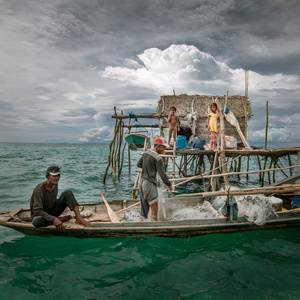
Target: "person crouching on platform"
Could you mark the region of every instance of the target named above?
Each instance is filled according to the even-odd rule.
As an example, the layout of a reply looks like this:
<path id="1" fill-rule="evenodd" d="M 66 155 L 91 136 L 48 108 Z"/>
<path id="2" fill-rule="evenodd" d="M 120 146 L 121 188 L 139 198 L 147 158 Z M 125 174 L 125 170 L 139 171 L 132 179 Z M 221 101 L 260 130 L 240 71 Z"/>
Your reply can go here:
<path id="1" fill-rule="evenodd" d="M 151 149 L 145 152 L 139 160 L 137 166 L 142 169 L 142 174 L 139 189 L 140 187 L 141 211 L 141 215 L 146 218 L 148 217 L 149 209 L 151 206 L 151 221 L 157 221 L 158 205 L 157 177 L 157 173 L 159 174 L 163 182 L 171 189 L 172 185 L 167 176 L 164 170 L 162 160 L 159 154 L 163 154 L 167 145 L 158 137 L 155 141 L 154 149 Z"/>
<path id="2" fill-rule="evenodd" d="M 86 221 L 81 217 L 79 209 L 79 205 L 73 194 L 71 190 L 67 190 L 62 193 L 57 200 L 58 188 L 58 183 L 60 179 L 60 167 L 56 166 L 52 166 L 47 169 L 46 174 L 46 182 L 37 185 L 32 194 L 30 204 L 32 223 L 35 227 L 42 227 L 54 224 L 58 230 L 64 230 L 65 228 L 63 222 L 71 219 L 71 215 L 64 216 L 62 217 L 60 216 L 67 206 L 75 213 L 76 217 L 76 223 L 88 226 L 90 223 Z"/>

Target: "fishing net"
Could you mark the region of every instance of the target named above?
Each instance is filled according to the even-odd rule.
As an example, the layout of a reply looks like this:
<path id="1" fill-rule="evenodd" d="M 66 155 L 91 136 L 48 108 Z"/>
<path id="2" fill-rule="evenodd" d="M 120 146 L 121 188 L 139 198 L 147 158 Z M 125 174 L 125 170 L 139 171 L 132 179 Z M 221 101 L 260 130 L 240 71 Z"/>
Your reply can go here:
<path id="1" fill-rule="evenodd" d="M 269 200 L 267 196 L 261 195 L 251 195 L 247 196 L 242 196 L 236 197 L 237 199 L 236 200 L 238 204 L 239 209 L 239 213 L 243 215 L 247 218 L 247 220 L 256 224 L 257 225 L 264 225 L 268 219 L 272 216 L 276 216 L 275 212 L 271 205 Z"/>
<path id="2" fill-rule="evenodd" d="M 273 217 L 277 217 L 275 213 L 275 209 L 272 207 L 271 203 L 273 198 L 270 198 L 263 195 L 250 195 L 246 196 L 234 196 L 235 199 L 238 205 L 239 212 L 238 215 L 240 217 L 244 216 L 250 222 L 252 222 L 257 225 L 264 225 L 269 218 Z M 226 196 L 222 196 L 216 197 L 211 202 L 213 207 L 217 210 L 224 206 L 227 198 Z M 278 202 L 282 200 L 277 198 Z"/>
<path id="3" fill-rule="evenodd" d="M 172 220 L 185 220 L 204 219 L 212 219 L 219 218 L 221 217 L 220 213 L 213 208 L 210 202 L 204 200 L 203 204 L 195 206 L 196 207 L 183 207 L 177 210 L 171 215 L 169 219 Z"/>

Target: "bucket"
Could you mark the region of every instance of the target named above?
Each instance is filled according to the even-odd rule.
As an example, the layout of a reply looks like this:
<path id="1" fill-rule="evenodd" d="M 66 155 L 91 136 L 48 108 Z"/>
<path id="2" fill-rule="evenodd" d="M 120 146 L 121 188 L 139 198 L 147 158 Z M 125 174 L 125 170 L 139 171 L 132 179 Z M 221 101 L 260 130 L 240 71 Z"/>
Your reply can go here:
<path id="1" fill-rule="evenodd" d="M 230 149 L 236 149 L 237 147 L 237 139 L 235 137 L 231 136 L 225 136 L 225 148 Z"/>
<path id="2" fill-rule="evenodd" d="M 179 149 L 183 149 L 187 147 L 187 143 L 186 138 L 185 136 L 178 136 L 176 140 L 176 147 Z"/>
<path id="3" fill-rule="evenodd" d="M 198 139 L 199 138 L 194 138 L 193 143 L 193 148 L 198 148 L 196 149 L 204 150 L 204 145 L 206 144 L 206 140 Z"/>

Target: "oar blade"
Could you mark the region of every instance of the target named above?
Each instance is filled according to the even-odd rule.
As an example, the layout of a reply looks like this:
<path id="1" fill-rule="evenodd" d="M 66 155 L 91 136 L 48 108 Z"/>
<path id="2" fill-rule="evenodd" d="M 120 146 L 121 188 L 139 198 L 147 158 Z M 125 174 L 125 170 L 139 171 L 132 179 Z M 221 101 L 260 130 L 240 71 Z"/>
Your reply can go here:
<path id="1" fill-rule="evenodd" d="M 109 205 L 106 199 L 105 198 L 103 193 L 99 193 L 99 194 L 102 198 L 106 206 L 107 211 L 109 216 L 112 223 L 120 223 L 119 217 L 116 214 Z"/>

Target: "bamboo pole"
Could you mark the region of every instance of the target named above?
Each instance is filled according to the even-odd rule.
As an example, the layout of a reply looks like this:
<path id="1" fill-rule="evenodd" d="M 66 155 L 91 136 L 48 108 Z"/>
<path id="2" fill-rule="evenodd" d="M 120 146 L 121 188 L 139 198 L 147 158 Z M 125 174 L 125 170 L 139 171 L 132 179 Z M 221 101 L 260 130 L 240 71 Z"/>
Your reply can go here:
<path id="1" fill-rule="evenodd" d="M 146 125 L 136 124 L 138 125 L 124 125 L 125 128 L 130 128 L 128 129 L 135 128 L 169 128 L 166 126 L 161 126 L 163 125 L 159 126 L 158 124 Z"/>
<path id="2" fill-rule="evenodd" d="M 222 174 L 218 174 L 210 175 L 203 176 L 203 178 L 220 177 L 226 175 L 224 176 L 236 175 L 240 175 L 249 173 L 250 174 L 261 173 L 259 172 L 263 173 L 275 170 L 279 171 L 280 170 L 284 170 L 292 168 L 299 168 L 300 166 L 300 165 L 293 165 L 295 166 L 281 168 L 273 169 L 268 169 L 256 171 L 242 172 L 234 172 Z M 187 179 L 187 178 L 177 178 L 173 180 L 171 178 L 170 181 L 188 180 Z M 193 178 L 189 178 L 188 181 L 190 180 L 197 179 L 195 178 L 199 176 L 194 176 Z"/>
<path id="3" fill-rule="evenodd" d="M 185 154 L 184 157 L 184 176 L 187 177 L 187 154 Z"/>
<path id="4" fill-rule="evenodd" d="M 227 173 L 227 169 L 225 151 L 225 130 L 224 115 L 222 111 L 217 97 L 215 100 L 215 101 L 217 105 L 219 113 L 220 123 L 221 144 L 221 150 L 220 155 L 221 159 L 222 167 L 223 174 Z M 227 175 L 224 175 L 224 180 L 225 186 L 229 186 L 229 179 Z M 226 95 L 225 103 L 227 103 L 227 97 Z"/>
<path id="5" fill-rule="evenodd" d="M 270 171 L 266 174 L 268 174 L 268 182 L 270 186 L 271 183 L 271 176 Z M 271 160 L 270 163 L 269 168 L 270 170 L 273 164 L 273 158 L 271 155 L 270 160 Z"/>
<path id="6" fill-rule="evenodd" d="M 236 171 L 241 172 L 242 163 L 241 156 L 239 156 L 238 163 L 238 170 Z"/>
<path id="7" fill-rule="evenodd" d="M 214 170 L 216 170 L 220 168 L 222 166 L 218 166 L 218 167 L 212 170 L 210 170 L 202 174 L 188 178 L 177 178 L 173 180 L 174 179 L 170 179 L 170 181 L 175 181 L 173 182 L 183 180 L 182 182 L 174 185 L 174 186 L 178 186 L 182 184 L 186 183 L 192 180 L 201 179 L 204 181 L 204 178 L 210 178 L 208 177 L 203 176 L 210 173 Z M 234 160 L 239 158 L 241 156 L 237 156 L 237 157 L 232 160 Z M 165 189 L 165 190 L 162 191 L 164 192 L 168 190 L 169 189 Z M 227 162 L 227 164 L 229 163 L 231 162 Z M 222 176 L 222 175 L 223 174 L 219 175 Z"/>
<path id="8" fill-rule="evenodd" d="M 120 127 L 121 120 L 120 119 L 117 128 L 116 137 L 113 150 L 112 161 L 112 167 L 113 179 L 113 183 L 115 183 L 116 179 L 116 174 L 117 158 L 118 150 L 119 142 L 118 144 L 119 139 L 119 135 Z"/>
<path id="9" fill-rule="evenodd" d="M 267 169 L 266 168 L 268 157 L 269 156 L 265 156 L 265 160 L 263 170 Z M 262 186 L 264 186 L 264 182 L 265 172 L 263 172 L 262 175 Z"/>
<path id="10" fill-rule="evenodd" d="M 291 159 L 290 155 L 287 155 L 288 159 L 289 166 L 291 166 L 292 165 L 291 160 Z M 290 170 L 290 176 L 292 176 L 293 175 L 292 170 L 291 168 Z"/>
<path id="11" fill-rule="evenodd" d="M 267 145 L 268 131 L 269 116 L 268 105 L 268 100 L 266 103 L 266 126 L 265 141 L 265 149 L 267 149 Z"/>
<path id="12" fill-rule="evenodd" d="M 216 189 L 216 181 L 214 177 L 213 176 L 210 180 L 210 183 L 213 191 L 217 190 Z M 212 168 L 210 169 L 215 170 L 215 168 L 218 156 L 218 152 L 215 152 L 214 159 L 213 158 Z M 214 175 L 214 171 L 212 171 L 212 175 Z"/>
<path id="13" fill-rule="evenodd" d="M 278 187 L 268 187 L 258 188 L 246 189 L 230 191 L 226 190 L 225 191 L 205 192 L 201 193 L 183 194 L 178 195 L 180 196 L 192 196 L 211 197 L 222 196 L 233 195 L 231 196 L 245 195 L 270 194 L 283 194 L 300 191 L 300 186 L 299 184 L 297 185 L 289 185 Z"/>
<path id="14" fill-rule="evenodd" d="M 124 143 L 122 150 L 121 161 L 121 166 L 119 172 L 119 174 L 121 174 L 123 166 L 124 161 L 124 157 L 125 149 L 127 144 L 125 140 Z"/>
<path id="15" fill-rule="evenodd" d="M 168 117 L 168 114 L 145 114 L 141 115 L 135 115 L 134 118 L 140 118 L 138 119 L 142 118 L 157 119 L 161 118 Z M 122 115 L 124 116 L 116 115 L 112 115 L 111 118 L 124 119 L 132 119 L 133 117 L 129 115 Z M 184 117 L 187 115 L 177 115 L 180 117 Z"/>
<path id="16" fill-rule="evenodd" d="M 247 172 L 249 172 L 250 164 L 250 156 L 247 156 Z M 246 177 L 247 181 L 249 179 L 249 175 L 247 173 Z"/>
<path id="17" fill-rule="evenodd" d="M 263 169 L 261 167 L 261 163 L 259 155 L 257 155 L 258 164 L 259 166 L 259 170 Z M 262 173 L 259 173 L 259 180 L 262 181 Z"/>
<path id="18" fill-rule="evenodd" d="M 119 180 L 122 168 L 123 159 L 121 160 L 122 149 L 121 151 L 123 140 L 123 135 L 124 125 L 122 120 L 121 119 L 120 132 L 119 140 L 118 153 L 117 157 L 118 163 L 118 178 Z"/>
<path id="19" fill-rule="evenodd" d="M 162 137 L 164 137 L 164 134 L 162 124 L 160 122 L 160 118 L 158 118 L 158 124 L 161 138 Z"/>
<path id="20" fill-rule="evenodd" d="M 276 165 L 273 166 L 276 167 L 276 166 L 280 168 L 279 162 L 280 160 L 280 158 L 278 158 L 278 162 L 277 160 Z M 286 178 L 290 177 L 282 170 L 280 170 L 285 176 Z M 289 169 L 290 171 L 291 176 L 290 174 L 291 177 L 293 175 L 291 171 L 293 169 Z M 291 166 L 291 164 L 288 165 Z"/>

